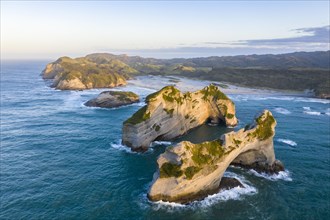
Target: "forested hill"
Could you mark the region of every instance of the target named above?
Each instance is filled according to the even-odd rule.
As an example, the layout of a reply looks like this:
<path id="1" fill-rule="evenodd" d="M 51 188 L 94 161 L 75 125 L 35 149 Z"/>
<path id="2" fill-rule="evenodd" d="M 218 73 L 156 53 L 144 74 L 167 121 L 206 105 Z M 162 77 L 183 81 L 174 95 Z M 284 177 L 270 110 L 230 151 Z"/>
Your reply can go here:
<path id="1" fill-rule="evenodd" d="M 254 68 L 258 67 L 263 68 L 274 68 L 278 69 L 295 68 L 330 68 L 330 51 L 324 51 L 320 52 L 299 52 L 283 54 L 275 55 L 271 54 L 261 55 L 247 55 L 231 56 L 215 57 L 197 58 L 187 59 L 188 62 L 191 62 L 198 66 L 211 66 L 215 68 L 222 67 L 235 67 L 248 68 L 252 67 Z"/>
<path id="2" fill-rule="evenodd" d="M 270 54 L 262 55 L 245 55 L 233 56 L 193 58 L 186 59 L 182 58 L 168 59 L 145 58 L 138 56 L 116 55 L 108 53 L 97 53 L 86 55 L 88 56 L 73 59 L 68 57 L 63 57 L 47 65 L 42 75 L 46 79 L 54 79 L 54 86 L 59 89 L 85 89 L 105 87 L 111 87 L 126 84 L 126 80 L 137 75 L 145 75 L 149 74 L 158 75 L 176 75 L 217 81 L 234 83 L 250 87 L 259 87 L 288 90 L 314 90 L 317 97 L 324 98 L 330 98 L 330 51 L 317 51 L 315 52 L 299 52 L 274 55 Z"/>
<path id="3" fill-rule="evenodd" d="M 165 65 L 170 65 L 179 64 L 196 67 L 211 67 L 215 68 L 226 67 L 255 68 L 274 68 L 278 69 L 297 68 L 330 68 L 330 51 L 318 51 L 314 52 L 298 52 L 282 54 L 249 55 L 227 56 L 218 56 L 195 58 L 190 58 L 186 59 L 182 58 L 166 59 L 145 58 L 138 56 L 116 55 L 105 53 L 97 53 L 88 55 L 85 57 L 94 60 L 102 60 L 117 59 L 127 64 L 131 64 L 135 65 L 138 64 Z"/>

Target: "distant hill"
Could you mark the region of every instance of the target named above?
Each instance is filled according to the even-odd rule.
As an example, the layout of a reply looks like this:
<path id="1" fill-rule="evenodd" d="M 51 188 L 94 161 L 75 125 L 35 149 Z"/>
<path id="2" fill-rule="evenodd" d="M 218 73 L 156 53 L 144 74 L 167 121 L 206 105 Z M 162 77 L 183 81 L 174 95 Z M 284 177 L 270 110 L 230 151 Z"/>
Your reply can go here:
<path id="1" fill-rule="evenodd" d="M 243 86 L 255 88 L 267 88 L 283 90 L 294 90 L 298 91 L 309 90 L 314 90 L 317 97 L 322 98 L 330 98 L 330 71 L 326 69 L 298 68 L 300 69 L 271 69 L 249 68 L 226 68 L 214 68 L 210 71 L 202 74 L 198 73 L 182 74 L 184 76 L 207 80 L 225 82 L 237 84 Z"/>
<path id="2" fill-rule="evenodd" d="M 297 68 L 330 68 L 330 51 L 317 51 L 315 52 L 298 52 L 274 55 L 273 54 L 257 55 L 224 56 L 218 57 L 218 56 L 195 58 L 190 58 L 186 59 L 182 58 L 166 59 L 145 58 L 137 56 L 116 55 L 105 53 L 97 53 L 88 55 L 85 57 L 91 60 L 108 59 L 117 59 L 129 65 L 133 65 L 137 63 L 159 65 L 169 65 L 182 64 L 186 66 L 209 67 L 217 68 L 224 67 L 258 68 L 274 68 L 278 69 Z"/>
<path id="3" fill-rule="evenodd" d="M 319 52 L 299 52 L 283 54 L 275 55 L 270 54 L 262 55 L 249 55 L 231 56 L 215 57 L 197 58 L 187 59 L 188 62 L 193 63 L 198 66 L 212 67 L 215 68 L 225 67 L 258 68 L 274 68 L 278 69 L 297 68 L 330 68 L 330 51 L 321 51 Z"/>
<path id="4" fill-rule="evenodd" d="M 69 89 L 74 87 L 67 87 L 69 79 L 73 83 L 79 84 L 79 89 L 101 87 L 110 87 L 126 83 L 125 81 L 134 75 L 144 75 L 148 74 L 161 75 L 177 75 L 217 81 L 228 82 L 251 87 L 263 87 L 276 89 L 295 90 L 313 89 L 318 97 L 323 98 L 330 98 L 329 83 L 330 85 L 330 51 L 317 51 L 315 52 L 299 52 L 275 55 L 271 54 L 259 55 L 224 56 L 220 57 L 216 56 L 184 59 L 185 58 L 165 59 L 145 58 L 138 56 L 117 55 L 106 53 L 98 53 L 90 54 L 84 57 L 73 59 L 67 57 L 64 59 L 62 58 L 48 65 L 43 73 L 43 78 L 53 78 L 55 86 L 60 89 L 65 87 L 57 85 L 64 85 Z"/>

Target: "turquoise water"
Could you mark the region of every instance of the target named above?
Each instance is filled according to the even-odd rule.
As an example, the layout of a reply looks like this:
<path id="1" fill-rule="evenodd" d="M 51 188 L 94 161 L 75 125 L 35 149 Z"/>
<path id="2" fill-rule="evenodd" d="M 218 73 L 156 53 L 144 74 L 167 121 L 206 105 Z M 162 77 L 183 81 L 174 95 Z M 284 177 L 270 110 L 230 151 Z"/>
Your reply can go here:
<path id="1" fill-rule="evenodd" d="M 0 218 L 5 219 L 330 219 L 330 110 L 330 101 L 286 96 L 252 95 L 230 95 L 237 107 L 237 113 L 240 123 L 236 130 L 250 122 L 257 112 L 266 108 L 272 111 L 278 122 L 274 144 L 276 155 L 285 165 L 287 170 L 276 176 L 259 175 L 251 171 L 231 167 L 226 174 L 240 179 L 245 185 L 247 189 L 235 189 L 223 192 L 191 205 L 181 206 L 176 204 L 152 203 L 146 199 L 146 194 L 156 168 L 156 159 L 169 143 L 153 143 L 154 147 L 145 154 L 130 153 L 125 147 L 120 145 L 122 122 L 140 107 L 142 103 L 116 109 L 85 108 L 82 103 L 98 94 L 102 90 L 94 90 L 78 92 L 70 91 L 56 91 L 48 87 L 49 82 L 44 82 L 39 75 L 47 61 L 11 62 L 2 63 L 1 70 L 1 195 Z M 234 129 L 204 125 L 186 136 L 174 141 L 189 140 L 196 142 L 212 139 Z M 130 85 L 121 89 L 134 91 L 144 97 L 154 90 Z"/>

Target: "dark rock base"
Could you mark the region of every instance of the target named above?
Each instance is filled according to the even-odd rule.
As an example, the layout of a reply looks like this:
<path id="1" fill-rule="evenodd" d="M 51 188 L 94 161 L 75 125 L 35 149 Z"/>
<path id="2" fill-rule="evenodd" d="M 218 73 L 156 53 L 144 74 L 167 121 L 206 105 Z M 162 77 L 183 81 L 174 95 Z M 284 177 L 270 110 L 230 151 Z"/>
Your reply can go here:
<path id="1" fill-rule="evenodd" d="M 135 101 L 118 102 L 108 101 L 101 102 L 97 102 L 95 98 L 84 103 L 85 106 L 92 107 L 110 108 L 114 108 L 123 106 L 128 105 L 139 102 L 139 100 Z"/>
<path id="2" fill-rule="evenodd" d="M 268 164 L 263 162 L 257 162 L 248 165 L 239 163 L 231 163 L 231 165 L 244 168 L 247 169 L 252 169 L 260 173 L 274 174 L 278 174 L 280 171 L 284 171 L 284 166 L 282 162 L 278 160 L 274 160 L 276 161 L 271 165 Z"/>
<path id="3" fill-rule="evenodd" d="M 241 182 L 235 178 L 226 177 L 222 177 L 219 187 L 219 191 L 223 190 L 227 190 L 237 187 L 245 188 Z"/>

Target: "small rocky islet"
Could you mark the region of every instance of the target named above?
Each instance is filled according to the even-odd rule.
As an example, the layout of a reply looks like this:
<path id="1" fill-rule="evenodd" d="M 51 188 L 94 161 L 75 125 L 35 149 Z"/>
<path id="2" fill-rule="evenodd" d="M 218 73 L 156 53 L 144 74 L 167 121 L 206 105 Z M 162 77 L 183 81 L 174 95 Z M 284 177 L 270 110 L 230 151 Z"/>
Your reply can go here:
<path id="1" fill-rule="evenodd" d="M 236 179 L 223 176 L 228 166 L 233 165 L 271 174 L 285 170 L 283 164 L 275 158 L 273 139 L 275 132 L 276 121 L 270 111 L 264 110 L 252 123 L 237 131 L 224 134 L 215 140 L 194 144 L 188 141 L 183 141 L 173 146 L 167 147 L 164 153 L 157 158 L 158 169 L 154 174 L 152 184 L 147 194 L 148 198 L 152 201 L 164 201 L 180 203 L 184 204 L 203 199 L 209 195 L 235 187 L 245 187 Z M 215 125 L 223 122 L 227 126 L 235 126 L 238 122 L 236 117 L 235 104 L 216 86 L 212 84 L 200 90 L 183 93 L 173 86 L 167 86 L 145 98 L 146 105 L 141 108 L 123 123 L 122 136 L 122 142 L 133 151 L 145 152 L 154 140 L 172 140 L 207 122 Z M 64 90 L 78 90 L 94 88 L 110 88 L 125 85 L 130 77 L 139 71 L 112 56 L 101 56 L 97 54 L 75 59 L 63 57 L 52 63 L 48 64 L 42 74 L 44 79 L 52 79 L 54 88 Z M 86 106 L 110 108 L 131 104 L 139 101 L 139 96 L 131 92 L 115 91 L 107 91 L 100 93 L 97 97 L 86 102 Z M 188 71 L 181 66 L 174 71 Z M 188 69 L 192 71 L 196 69 Z"/>
<path id="2" fill-rule="evenodd" d="M 92 107 L 111 108 L 123 106 L 139 102 L 139 96 L 136 94 L 132 92 L 118 91 L 105 91 L 101 93 L 97 96 L 97 97 L 90 100 L 85 103 L 86 106 Z"/>
<path id="3" fill-rule="evenodd" d="M 238 123 L 235 114 L 235 105 L 230 99 L 215 86 L 211 84 L 199 91 L 182 93 L 173 86 L 167 86 L 157 92 L 146 97 L 146 105 L 139 110 L 123 123 L 122 141 L 125 145 L 130 147 L 134 151 L 146 151 L 153 140 L 170 140 L 186 133 L 190 130 L 208 121 L 214 124 L 224 123 L 228 126 L 234 126 Z"/>
<path id="4" fill-rule="evenodd" d="M 166 148 L 165 153 L 161 154 L 157 161 L 158 165 L 158 169 L 154 176 L 153 183 L 148 193 L 148 198 L 153 201 L 165 201 L 181 203 L 187 203 L 204 198 L 211 194 L 218 193 L 222 178 L 229 165 L 233 164 L 247 168 L 253 168 L 259 171 L 270 173 L 277 173 L 285 169 L 281 162 L 275 159 L 273 140 L 275 133 L 276 122 L 270 111 L 266 110 L 256 117 L 252 124 L 236 132 L 231 132 L 223 135 L 217 140 L 195 144 L 188 141 L 181 142 L 174 146 Z"/>

